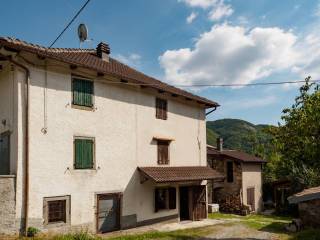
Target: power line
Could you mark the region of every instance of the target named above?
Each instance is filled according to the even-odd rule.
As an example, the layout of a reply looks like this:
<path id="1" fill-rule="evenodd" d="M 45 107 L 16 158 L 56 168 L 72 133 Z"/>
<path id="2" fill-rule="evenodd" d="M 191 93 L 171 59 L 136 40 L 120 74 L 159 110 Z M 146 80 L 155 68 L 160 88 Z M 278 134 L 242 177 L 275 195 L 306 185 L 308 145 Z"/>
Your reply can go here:
<path id="1" fill-rule="evenodd" d="M 255 86 L 274 85 L 291 84 L 304 83 L 307 81 L 303 80 L 298 80 L 300 81 L 291 81 L 273 82 L 265 82 L 257 83 L 239 84 L 200 84 L 182 85 L 174 85 L 172 86 L 179 87 L 240 87 Z M 309 82 L 320 82 L 320 80 L 309 80 Z"/>
<path id="2" fill-rule="evenodd" d="M 70 26 L 78 16 L 88 4 L 91 0 L 87 0 L 84 5 L 83 5 L 72 19 L 63 30 L 58 36 L 51 44 L 49 47 L 50 49 L 58 40 Z"/>

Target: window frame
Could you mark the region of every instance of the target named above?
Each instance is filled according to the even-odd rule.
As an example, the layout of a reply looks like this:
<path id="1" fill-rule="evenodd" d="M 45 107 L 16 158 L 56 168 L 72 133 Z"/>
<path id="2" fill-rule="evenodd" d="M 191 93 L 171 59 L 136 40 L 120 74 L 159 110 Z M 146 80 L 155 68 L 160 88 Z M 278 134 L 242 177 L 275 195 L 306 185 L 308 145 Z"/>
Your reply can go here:
<path id="1" fill-rule="evenodd" d="M 48 197 L 44 197 L 43 200 L 43 213 L 44 225 L 47 227 L 57 227 L 61 226 L 70 225 L 71 221 L 71 196 L 69 195 L 65 195 L 67 196 Z M 65 221 L 49 222 L 49 202 L 53 202 L 51 201 L 64 201 L 66 202 L 65 211 Z"/>
<path id="2" fill-rule="evenodd" d="M 169 119 L 168 118 L 168 100 L 163 98 L 157 97 L 155 99 L 156 118 L 156 119 L 165 120 Z M 161 108 L 163 107 L 162 105 L 165 101 L 165 108 Z M 161 106 L 159 108 L 159 102 L 162 102 Z"/>
<path id="3" fill-rule="evenodd" d="M 73 108 L 83 110 L 87 110 L 91 111 L 94 109 L 95 105 L 95 81 L 91 79 L 84 77 L 76 75 L 72 75 L 71 78 L 71 104 Z M 81 105 L 77 104 L 74 103 L 74 95 L 73 84 L 75 80 L 79 80 L 91 82 L 92 84 L 92 92 L 91 96 L 92 106 Z"/>
<path id="4" fill-rule="evenodd" d="M 73 141 L 73 169 L 77 171 L 94 170 L 96 170 L 96 142 L 94 137 L 78 136 L 74 136 Z M 93 146 L 92 151 L 93 149 L 92 158 L 92 168 L 76 168 L 76 148 L 75 141 L 78 140 L 91 140 L 93 144 Z"/>
<path id="5" fill-rule="evenodd" d="M 168 211 L 177 209 L 177 188 L 173 186 L 170 186 L 166 187 L 156 187 L 154 190 L 154 206 L 155 212 L 164 211 Z M 161 208 L 160 209 L 158 203 L 157 198 L 157 192 L 161 190 L 161 191 L 165 191 L 165 207 Z M 174 206 L 171 205 L 172 203 L 170 198 L 172 197 L 174 200 Z M 171 195 L 170 191 L 174 190 L 174 195 Z"/>
<path id="6" fill-rule="evenodd" d="M 168 140 L 161 140 L 160 139 L 156 140 L 157 142 L 157 164 L 160 165 L 170 165 L 170 142 L 172 141 Z M 163 147 L 166 146 L 167 148 L 167 158 L 165 161 L 161 160 L 160 162 L 161 151 L 161 147 Z M 165 144 L 159 144 L 161 143 L 167 143 Z"/>
<path id="7" fill-rule="evenodd" d="M 226 164 L 226 179 L 228 183 L 234 183 L 234 165 L 233 161 L 227 161 Z M 229 166 L 231 166 L 232 174 L 233 175 L 229 175 Z M 232 165 L 229 165 L 230 164 Z"/>

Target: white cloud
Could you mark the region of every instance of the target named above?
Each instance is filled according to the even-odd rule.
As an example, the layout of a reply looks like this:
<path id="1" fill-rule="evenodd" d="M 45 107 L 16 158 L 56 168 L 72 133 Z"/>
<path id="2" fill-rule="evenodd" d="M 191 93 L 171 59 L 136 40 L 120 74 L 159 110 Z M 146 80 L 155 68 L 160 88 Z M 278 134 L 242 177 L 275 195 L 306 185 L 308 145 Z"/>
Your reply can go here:
<path id="1" fill-rule="evenodd" d="M 188 24 L 190 24 L 194 21 L 198 14 L 194 12 L 192 12 L 187 18 L 186 20 Z"/>
<path id="2" fill-rule="evenodd" d="M 183 2 L 189 6 L 189 7 L 198 8 L 209 10 L 208 17 L 210 20 L 214 21 L 218 21 L 233 14 L 234 11 L 231 5 L 225 3 L 224 0 L 178 0 L 179 2 Z"/>
<path id="3" fill-rule="evenodd" d="M 215 7 L 209 12 L 209 19 L 215 21 L 217 21 L 225 17 L 227 17 L 233 14 L 234 10 L 232 9 L 231 5 L 226 5 L 223 1 L 219 1 Z"/>
<path id="4" fill-rule="evenodd" d="M 279 28 L 254 28 L 247 32 L 244 27 L 236 26 L 231 26 L 227 24 L 213 26 L 211 30 L 202 34 L 196 42 L 194 48 L 186 48 L 166 51 L 159 59 L 161 65 L 165 72 L 166 80 L 171 83 L 184 85 L 195 84 L 210 84 L 233 83 L 249 83 L 257 79 L 271 75 L 273 73 L 286 69 L 290 69 L 298 63 L 302 57 L 296 46 L 297 42 L 297 37 L 289 31 L 285 31 Z"/>
<path id="5" fill-rule="evenodd" d="M 132 54 L 126 55 L 119 54 L 114 57 L 119 60 L 119 61 L 131 66 L 138 66 L 141 62 L 141 57 L 140 55 L 135 53 L 130 53 Z"/>
<path id="6" fill-rule="evenodd" d="M 237 23 L 240 25 L 248 25 L 249 23 L 248 19 L 244 16 L 239 16 L 237 19 Z"/>
<path id="7" fill-rule="evenodd" d="M 187 4 L 188 6 L 193 7 L 199 7 L 205 9 L 206 9 L 213 6 L 217 3 L 218 0 L 179 0 L 179 2 L 183 2 Z"/>

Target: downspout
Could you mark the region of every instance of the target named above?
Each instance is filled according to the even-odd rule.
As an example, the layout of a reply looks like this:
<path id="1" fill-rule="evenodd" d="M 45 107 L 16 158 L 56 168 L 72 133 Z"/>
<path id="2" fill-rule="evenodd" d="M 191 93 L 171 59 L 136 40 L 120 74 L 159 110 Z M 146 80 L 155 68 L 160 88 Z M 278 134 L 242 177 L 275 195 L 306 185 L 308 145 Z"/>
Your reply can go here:
<path id="1" fill-rule="evenodd" d="M 28 219 L 29 197 L 29 97 L 30 77 L 30 73 L 29 69 L 25 66 L 12 59 L 12 57 L 3 55 L 0 52 L 0 56 L 13 64 L 25 70 L 26 74 L 25 79 L 26 86 L 25 93 L 25 123 L 26 127 L 25 132 L 25 183 L 24 194 L 25 198 L 24 205 L 25 213 L 24 215 L 25 219 L 24 232 L 25 236 L 27 234 L 28 224 Z"/>

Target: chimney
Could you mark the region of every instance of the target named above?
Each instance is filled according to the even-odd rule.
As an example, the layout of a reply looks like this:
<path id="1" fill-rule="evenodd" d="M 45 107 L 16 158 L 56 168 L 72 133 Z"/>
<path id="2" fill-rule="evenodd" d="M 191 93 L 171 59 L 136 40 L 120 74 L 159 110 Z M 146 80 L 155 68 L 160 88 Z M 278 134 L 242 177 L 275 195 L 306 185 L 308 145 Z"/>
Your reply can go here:
<path id="1" fill-rule="evenodd" d="M 109 45 L 103 42 L 100 42 L 97 46 L 96 50 L 97 54 L 98 57 L 107 62 L 109 62 L 109 59 L 110 49 Z"/>
<path id="2" fill-rule="evenodd" d="M 223 151 L 223 138 L 219 138 L 221 137 L 217 138 L 217 150 L 219 151 Z"/>

